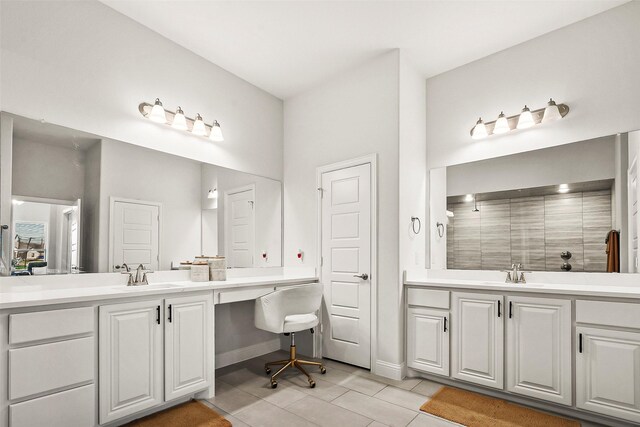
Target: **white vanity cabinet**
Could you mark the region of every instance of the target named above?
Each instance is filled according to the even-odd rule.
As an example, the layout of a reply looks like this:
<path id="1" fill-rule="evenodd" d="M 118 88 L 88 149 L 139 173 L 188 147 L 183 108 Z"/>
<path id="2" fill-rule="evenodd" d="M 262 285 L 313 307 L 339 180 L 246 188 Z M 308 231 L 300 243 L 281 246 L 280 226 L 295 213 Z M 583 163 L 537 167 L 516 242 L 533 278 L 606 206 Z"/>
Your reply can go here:
<path id="1" fill-rule="evenodd" d="M 213 302 L 211 294 L 205 294 L 100 306 L 99 311 L 99 357 L 100 423 L 104 424 L 158 405 L 162 403 L 200 391 L 210 386 L 213 367 L 212 341 L 213 337 Z"/>
<path id="2" fill-rule="evenodd" d="M 458 379 L 494 388 L 502 389 L 504 384 L 503 372 L 504 334 L 504 311 L 503 296 L 490 294 L 452 292 L 451 335 L 451 353 L 452 377 Z"/>
<path id="3" fill-rule="evenodd" d="M 640 304 L 617 303 L 593 301 L 577 301 L 576 306 L 576 348 L 576 406 L 583 409 L 627 420 L 640 424 Z M 621 327 L 634 330 L 619 330 Z"/>
<path id="4" fill-rule="evenodd" d="M 408 367 L 419 371 L 441 375 L 448 376 L 450 371 L 449 364 L 449 292 L 423 289 L 409 289 L 407 296 L 408 307 L 407 312 L 407 363 Z"/>
<path id="5" fill-rule="evenodd" d="M 209 386 L 209 375 L 212 371 L 213 362 L 207 343 L 211 343 L 213 322 L 212 315 L 212 299 L 201 296 L 189 296 L 165 299 L 165 304 L 167 315 L 165 319 L 165 400 L 172 400 L 193 393 Z"/>
<path id="6" fill-rule="evenodd" d="M 570 300 L 516 296 L 508 296 L 506 303 L 506 323 L 507 391 L 566 405 L 572 404 L 571 340 L 572 336 L 571 332 L 572 322 Z"/>
<path id="7" fill-rule="evenodd" d="M 99 359 L 100 423 L 103 424 L 163 403 L 163 348 L 162 344 L 164 307 L 162 298 L 145 301 L 99 306 Z"/>

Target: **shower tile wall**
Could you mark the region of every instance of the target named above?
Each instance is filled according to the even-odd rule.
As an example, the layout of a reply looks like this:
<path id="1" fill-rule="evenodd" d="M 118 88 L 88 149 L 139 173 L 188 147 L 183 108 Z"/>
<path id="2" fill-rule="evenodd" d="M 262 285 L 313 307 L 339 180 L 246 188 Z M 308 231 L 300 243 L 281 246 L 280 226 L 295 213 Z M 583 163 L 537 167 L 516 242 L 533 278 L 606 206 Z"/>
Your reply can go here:
<path id="1" fill-rule="evenodd" d="M 454 213 L 447 228 L 447 264 L 450 269 L 506 269 L 513 263 L 520 263 L 528 270 L 561 271 L 562 260 L 559 255 L 564 251 L 571 251 L 573 255 L 570 261 L 574 271 L 606 271 L 606 257 L 604 240 L 611 227 L 611 190 L 485 201 L 477 203 L 479 212 L 472 212 L 473 203 L 449 204 L 448 209 Z"/>

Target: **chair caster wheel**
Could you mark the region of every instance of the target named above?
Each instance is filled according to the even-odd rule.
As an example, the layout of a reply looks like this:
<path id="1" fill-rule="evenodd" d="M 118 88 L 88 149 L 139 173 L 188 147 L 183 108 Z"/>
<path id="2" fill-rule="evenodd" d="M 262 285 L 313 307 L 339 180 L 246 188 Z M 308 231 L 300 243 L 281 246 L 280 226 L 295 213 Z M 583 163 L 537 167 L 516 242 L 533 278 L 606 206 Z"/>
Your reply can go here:
<path id="1" fill-rule="evenodd" d="M 316 385 L 315 381 L 311 380 L 309 380 L 309 384 L 310 388 L 315 388 Z"/>
<path id="2" fill-rule="evenodd" d="M 325 367 L 323 366 L 321 366 L 320 369 L 320 373 L 322 374 L 326 374 L 326 372 L 327 372 Z"/>
<path id="3" fill-rule="evenodd" d="M 271 373 L 271 369 L 267 367 L 266 366 L 265 371 L 267 375 Z"/>
<path id="4" fill-rule="evenodd" d="M 277 381 L 273 380 L 271 380 L 271 388 L 273 389 L 277 388 Z"/>

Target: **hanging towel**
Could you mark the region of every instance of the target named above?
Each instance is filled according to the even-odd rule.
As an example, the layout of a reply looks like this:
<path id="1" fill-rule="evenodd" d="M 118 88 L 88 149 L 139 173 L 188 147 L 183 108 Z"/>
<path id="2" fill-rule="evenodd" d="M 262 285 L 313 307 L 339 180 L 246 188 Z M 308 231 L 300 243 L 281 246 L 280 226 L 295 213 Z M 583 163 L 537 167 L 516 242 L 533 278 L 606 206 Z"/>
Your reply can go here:
<path id="1" fill-rule="evenodd" d="M 608 234 L 605 241 L 606 245 L 607 261 L 607 272 L 620 272 L 619 245 L 619 232 L 616 230 L 611 230 Z"/>

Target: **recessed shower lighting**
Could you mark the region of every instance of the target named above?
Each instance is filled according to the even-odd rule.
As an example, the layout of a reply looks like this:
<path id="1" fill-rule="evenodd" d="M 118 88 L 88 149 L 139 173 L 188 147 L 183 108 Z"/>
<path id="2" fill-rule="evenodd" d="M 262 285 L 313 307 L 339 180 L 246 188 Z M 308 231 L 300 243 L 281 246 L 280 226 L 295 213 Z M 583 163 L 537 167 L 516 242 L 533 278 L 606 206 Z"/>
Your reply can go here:
<path id="1" fill-rule="evenodd" d="M 570 191 L 568 184 L 561 184 L 560 186 L 559 184 L 558 192 L 561 193 L 566 193 Z"/>
<path id="2" fill-rule="evenodd" d="M 474 200 L 474 196 L 471 194 L 467 194 L 464 200 L 466 201 L 464 202 L 470 202 Z"/>

